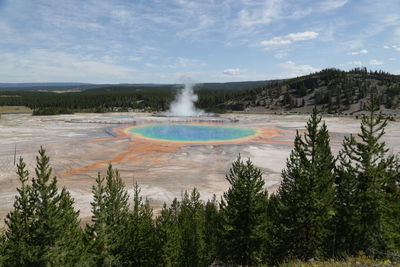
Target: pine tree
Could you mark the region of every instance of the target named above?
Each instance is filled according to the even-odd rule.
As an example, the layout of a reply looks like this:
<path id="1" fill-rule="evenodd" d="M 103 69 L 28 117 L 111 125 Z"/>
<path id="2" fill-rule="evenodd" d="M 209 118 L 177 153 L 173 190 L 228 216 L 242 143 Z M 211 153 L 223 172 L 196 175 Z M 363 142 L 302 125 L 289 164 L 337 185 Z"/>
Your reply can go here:
<path id="1" fill-rule="evenodd" d="M 168 209 L 165 203 L 162 210 L 161 214 L 156 220 L 156 230 L 158 254 L 157 258 L 160 266 L 178 266 L 181 258 L 181 251 L 182 253 L 180 234 L 178 221 L 178 217 L 177 213 L 173 211 L 172 207 Z M 174 200 L 175 205 L 173 204 L 172 206 L 176 206 L 177 200 Z"/>
<path id="2" fill-rule="evenodd" d="M 27 185 L 28 177 L 28 173 L 25 169 L 25 165 L 21 159 L 18 165 L 18 175 L 22 185 L 18 190 L 18 194 L 14 205 L 14 210 L 8 215 L 6 220 L 7 230 L 6 234 L 5 263 L 6 266 L 71 266 L 90 262 L 86 260 L 86 252 L 83 245 L 82 233 L 79 227 L 78 214 L 74 209 L 72 205 L 73 201 L 68 192 L 64 188 L 59 193 L 56 177 L 52 177 L 52 170 L 49 165 L 49 159 L 42 147 L 36 160 L 37 164 L 35 171 L 37 177 L 32 179 L 31 185 Z"/>
<path id="3" fill-rule="evenodd" d="M 87 226 L 87 237 L 89 241 L 90 251 L 95 255 L 96 265 L 100 266 L 109 265 L 117 265 L 121 263 L 121 256 L 124 243 L 122 238 L 126 232 L 126 227 L 128 220 L 129 208 L 128 199 L 129 197 L 118 171 L 113 169 L 111 163 L 108 167 L 106 178 L 102 178 L 99 173 L 96 184 L 92 189 L 93 194 L 92 211 L 92 218 L 93 224 Z"/>
<path id="4" fill-rule="evenodd" d="M 4 242 L 4 262 L 11 266 L 27 266 L 29 263 L 34 261 L 31 246 L 31 226 L 33 219 L 34 208 L 31 202 L 30 195 L 32 190 L 31 186 L 27 184 L 29 177 L 29 173 L 26 169 L 26 165 L 21 157 L 17 166 L 17 172 L 19 180 L 21 184 L 20 188 L 17 188 L 18 193 L 15 198 L 14 205 L 14 209 L 6 216 L 5 223 L 7 227 L 5 234 L 7 242 Z"/>
<path id="5" fill-rule="evenodd" d="M 0 266 L 4 266 L 5 247 L 5 235 L 2 228 L 1 230 L 0 228 Z"/>
<path id="6" fill-rule="evenodd" d="M 267 212 L 269 218 L 266 229 L 268 237 L 264 246 L 265 253 L 264 257 L 267 264 L 271 266 L 278 266 L 282 260 L 286 258 L 289 252 L 286 249 L 287 245 L 282 237 L 283 225 L 281 225 L 279 221 L 283 219 L 281 212 L 283 209 L 282 205 L 276 193 L 272 193 L 268 199 Z"/>
<path id="7" fill-rule="evenodd" d="M 186 190 L 180 204 L 180 209 L 178 217 L 178 220 L 180 232 L 181 246 L 182 252 L 180 262 L 180 266 L 204 266 L 205 260 L 205 244 L 204 237 L 205 239 L 204 207 L 204 203 L 200 199 L 200 193 L 194 188 L 189 196 Z"/>
<path id="8" fill-rule="evenodd" d="M 285 251 L 286 255 L 281 255 L 287 258 L 309 259 L 317 257 L 324 257 L 328 252 L 329 245 L 333 243 L 328 240 L 330 236 L 330 227 L 334 213 L 333 207 L 334 197 L 334 190 L 333 186 L 335 161 L 330 149 L 329 142 L 329 134 L 325 122 L 320 126 L 321 118 L 314 107 L 313 112 L 306 126 L 306 131 L 303 136 L 297 131 L 294 143 L 294 147 L 287 162 L 286 167 L 282 172 L 283 180 L 277 194 L 278 199 L 275 203 L 277 211 L 275 211 L 274 224 L 279 227 L 274 238 L 279 240 L 276 245 L 275 249 L 279 252 Z"/>
<path id="9" fill-rule="evenodd" d="M 389 179 L 387 185 L 385 185 L 385 203 L 386 208 L 384 216 L 385 226 L 387 233 L 387 248 L 393 255 L 397 255 L 400 251 L 400 192 L 400 158 L 396 157 L 393 165 L 388 166 L 387 173 Z"/>
<path id="10" fill-rule="evenodd" d="M 124 244 L 121 249 L 122 259 L 123 263 L 130 266 L 155 266 L 157 261 L 155 248 L 156 248 L 155 228 L 153 220 L 153 212 L 147 200 L 143 201 L 143 200 L 140 194 L 140 188 L 136 182 L 134 186 L 133 206 L 133 210 L 129 215 L 125 233 L 122 237 Z"/>
<path id="11" fill-rule="evenodd" d="M 60 237 L 56 239 L 54 247 L 50 249 L 47 256 L 49 259 L 50 266 L 64 267 L 71 266 L 89 266 L 94 265 L 94 261 L 92 259 L 92 255 L 90 255 L 88 250 L 84 243 L 84 236 L 83 232 L 80 228 L 78 219 L 79 213 L 74 210 L 73 207 L 74 202 L 69 193 L 70 192 L 64 190 L 60 196 L 59 210 L 63 213 L 63 220 L 60 221 L 60 225 L 61 229 L 64 229 Z"/>
<path id="12" fill-rule="evenodd" d="M 219 217 L 219 213 L 217 205 L 216 196 L 214 195 L 212 200 L 208 200 L 205 206 L 204 214 L 205 226 L 205 235 L 204 239 L 205 245 L 205 265 L 209 266 L 216 261 L 217 257 L 218 246 L 220 238 L 219 235 L 219 226 L 220 222 Z"/>
<path id="13" fill-rule="evenodd" d="M 346 253 L 355 254 L 359 251 L 363 251 L 369 254 L 386 251 L 390 246 L 392 235 L 387 224 L 393 221 L 393 217 L 388 215 L 398 206 L 394 204 L 399 200 L 395 182 L 398 176 L 397 161 L 393 155 L 386 156 L 388 150 L 385 144 L 381 139 L 385 133 L 388 120 L 378 113 L 379 109 L 378 101 L 372 93 L 371 98 L 366 107 L 370 114 L 362 116 L 361 131 L 357 138 L 352 135 L 345 138 L 339 157 L 338 175 L 336 188 L 337 200 L 336 206 L 337 212 L 336 221 L 336 246 L 338 254 Z M 389 193 L 391 185 L 394 192 Z"/>
<path id="14" fill-rule="evenodd" d="M 342 150 L 339 152 L 338 161 L 336 184 L 336 195 L 335 204 L 336 210 L 335 219 L 334 242 L 334 250 L 336 254 L 342 254 L 346 257 L 349 252 L 354 253 L 358 250 L 356 248 L 357 232 L 352 228 L 359 225 L 360 215 L 357 200 L 354 195 L 357 190 L 358 184 L 355 174 L 356 170 L 356 166 L 353 166 L 351 159 L 346 157 L 346 153 L 350 153 L 351 148 L 348 146 L 356 141 L 352 136 L 348 137 L 345 137 Z"/>
<path id="15" fill-rule="evenodd" d="M 220 257 L 228 263 L 232 264 L 246 266 L 255 265 L 259 263 L 261 259 L 261 249 L 266 238 L 265 233 L 265 228 L 267 217 L 266 211 L 267 209 L 267 193 L 264 189 L 264 183 L 260 170 L 254 166 L 250 160 L 243 162 L 239 156 L 233 164 L 226 178 L 231 186 L 224 194 L 220 205 L 221 227 L 221 233 L 222 237 L 221 244 L 222 251 Z"/>

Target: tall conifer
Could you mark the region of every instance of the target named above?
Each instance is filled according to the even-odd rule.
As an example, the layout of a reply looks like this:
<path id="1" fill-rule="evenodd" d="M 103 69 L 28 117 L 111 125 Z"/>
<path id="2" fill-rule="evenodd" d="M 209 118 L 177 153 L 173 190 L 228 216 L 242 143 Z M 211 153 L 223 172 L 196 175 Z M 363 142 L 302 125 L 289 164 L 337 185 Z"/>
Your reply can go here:
<path id="1" fill-rule="evenodd" d="M 282 172 L 283 181 L 277 193 L 278 201 L 275 201 L 277 210 L 274 218 L 274 222 L 278 227 L 275 238 L 279 240 L 276 244 L 282 246 L 274 248 L 281 252 L 285 251 L 284 257 L 305 259 L 309 259 L 317 257 L 324 257 L 329 251 L 326 247 L 333 243 L 328 240 L 330 236 L 330 229 L 332 218 L 334 214 L 333 206 L 334 200 L 334 190 L 333 186 L 335 161 L 330 149 L 329 140 L 329 134 L 325 123 L 321 124 L 321 118 L 318 114 L 315 107 L 306 126 L 306 131 L 303 136 L 297 131 L 294 143 L 294 147 L 287 162 L 286 167 Z"/>
<path id="2" fill-rule="evenodd" d="M 181 246 L 182 252 L 180 262 L 180 266 L 205 266 L 205 239 L 204 204 L 200 199 L 200 194 L 195 187 L 189 195 L 186 190 L 180 204 L 180 209 L 178 217 L 178 220 L 180 232 Z"/>
<path id="3" fill-rule="evenodd" d="M 173 211 L 172 207 L 168 209 L 165 203 L 162 210 L 161 214 L 156 220 L 156 230 L 157 242 L 158 254 L 157 258 L 160 265 L 165 266 L 178 266 L 181 258 L 181 251 L 182 253 L 180 234 L 177 213 Z M 175 203 L 177 203 L 175 198 Z"/>
<path id="4" fill-rule="evenodd" d="M 336 249 L 339 254 L 344 253 L 356 254 L 360 251 L 370 254 L 385 252 L 393 243 L 391 229 L 398 232 L 387 224 L 393 224 L 393 215 L 398 213 L 399 209 L 395 202 L 399 200 L 396 180 L 398 176 L 397 161 L 393 155 L 387 156 L 388 149 L 381 139 L 385 133 L 387 121 L 379 112 L 379 103 L 372 93 L 370 100 L 366 106 L 368 114 L 363 116 L 361 122 L 361 132 L 357 138 L 352 135 L 345 138 L 339 157 L 338 176 L 336 190 L 337 197 L 336 206 L 337 210 L 336 223 Z M 393 209 L 398 210 L 393 213 Z"/>
<path id="5" fill-rule="evenodd" d="M 40 148 L 35 171 L 36 177 L 31 180 L 31 186 L 27 184 L 29 174 L 25 169 L 25 165 L 21 159 L 18 165 L 18 175 L 21 182 L 21 188 L 18 189 L 18 194 L 15 201 L 14 208 L 7 217 L 6 221 L 7 229 L 6 234 L 5 255 L 5 266 L 70 266 L 88 263 L 86 252 L 83 245 L 82 233 L 79 227 L 78 214 L 73 207 L 73 201 L 66 189 L 58 190 L 56 177 L 52 177 L 52 170 L 49 165 L 49 158 L 46 154 L 44 149 Z"/>
<path id="6" fill-rule="evenodd" d="M 92 189 L 93 194 L 92 211 L 92 218 L 93 224 L 87 227 L 87 231 L 90 249 L 93 254 L 95 254 L 96 264 L 99 266 L 120 264 L 122 259 L 123 237 L 125 233 L 128 220 L 128 214 L 129 208 L 128 199 L 129 197 L 118 171 L 113 169 L 111 163 L 108 167 L 106 178 L 102 178 L 99 173 L 96 183 Z"/>
<path id="7" fill-rule="evenodd" d="M 234 265 L 238 264 L 243 266 L 247 266 L 259 264 L 261 260 L 261 249 L 264 242 L 266 233 L 265 229 L 267 217 L 266 215 L 267 205 L 267 192 L 264 188 L 264 182 L 260 170 L 254 166 L 250 160 L 243 162 L 239 156 L 233 164 L 226 178 L 231 186 L 223 196 L 220 207 L 222 241 L 220 244 L 222 251 L 221 257 L 225 261 Z"/>
<path id="8" fill-rule="evenodd" d="M 208 200 L 205 206 L 204 214 L 205 226 L 205 264 L 209 266 L 217 260 L 218 245 L 220 240 L 219 231 L 218 231 L 220 223 L 219 213 L 217 205 L 216 196 L 214 195 L 212 200 Z"/>
<path id="9" fill-rule="evenodd" d="M 130 212 L 124 235 L 120 236 L 124 243 L 121 251 L 123 259 L 123 263 L 129 266 L 155 266 L 158 260 L 156 257 L 156 243 L 155 226 L 153 220 L 153 211 L 149 204 L 148 199 L 144 200 L 140 194 L 140 189 L 137 183 L 135 183 L 133 193 L 133 210 Z"/>
<path id="10" fill-rule="evenodd" d="M 34 207 L 30 196 L 32 188 L 28 183 L 29 173 L 26 169 L 26 165 L 21 157 L 17 166 L 17 172 L 18 178 L 21 184 L 20 188 L 17 188 L 18 193 L 15 198 L 14 205 L 14 209 L 6 216 L 5 223 L 7 227 L 5 234 L 7 242 L 4 242 L 4 261 L 10 266 L 18 266 L 20 265 L 25 266 L 34 260 L 31 247 L 31 226 L 33 219 Z"/>

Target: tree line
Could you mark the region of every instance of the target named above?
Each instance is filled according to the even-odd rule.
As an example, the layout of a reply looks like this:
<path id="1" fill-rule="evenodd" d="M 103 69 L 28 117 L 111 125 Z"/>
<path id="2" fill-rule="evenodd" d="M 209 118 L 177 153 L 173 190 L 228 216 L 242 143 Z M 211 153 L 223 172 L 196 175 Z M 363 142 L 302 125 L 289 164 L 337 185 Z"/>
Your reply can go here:
<path id="1" fill-rule="evenodd" d="M 343 259 L 361 254 L 374 258 L 384 258 L 398 263 L 400 259 L 400 166 L 398 158 L 390 153 L 382 139 L 388 121 L 378 113 L 378 106 L 373 98 L 366 107 L 370 114 L 362 116 L 360 132 L 357 136 L 350 135 L 345 138 L 338 156 L 332 155 L 328 129 L 315 108 L 307 123 L 305 132 L 296 134 L 293 148 L 282 173 L 281 187 L 271 195 L 267 193 L 261 171 L 249 160 L 243 160 L 240 156 L 235 160 L 226 176 L 230 186 L 220 199 L 213 198 L 204 203 L 196 189 L 184 193 L 180 200 L 174 199 L 171 205 L 164 204 L 161 214 L 155 217 L 147 199 L 142 198 L 138 184 L 134 185 L 131 199 L 118 171 L 109 166 L 105 177 L 99 174 L 92 189 L 93 199 L 91 203 L 92 222 L 81 229 L 78 212 L 73 206 L 74 201 L 66 189 L 58 187 L 44 149 L 40 148 L 34 175 L 32 179 L 22 158 L 17 165 L 17 175 L 21 183 L 14 201 L 14 208 L 5 218 L 6 228 L 0 240 L 0 265 L 5 266 L 208 266 L 212 265 L 235 266 L 255 266 L 262 265 L 275 266 L 293 260 L 310 260 Z"/>
<path id="2" fill-rule="evenodd" d="M 308 75 L 287 80 L 265 82 L 266 86 L 246 89 L 211 89 L 203 86 L 195 89 L 199 97 L 196 106 L 209 112 L 223 112 L 231 110 L 243 110 L 247 108 L 261 106 L 267 109 L 283 108 L 288 110 L 303 107 L 307 105 L 317 105 L 320 111 L 331 113 L 346 112 L 353 104 L 358 104 L 357 111 L 362 111 L 366 109 L 366 101 L 370 91 L 374 91 L 377 96 L 378 103 L 388 109 L 396 109 L 400 107 L 400 76 L 378 71 L 369 71 L 365 68 L 357 68 L 347 72 L 335 69 L 327 69 Z M 119 110 L 124 111 L 131 109 L 160 112 L 168 110 L 170 104 L 176 95 L 178 88 L 173 86 L 151 86 L 147 87 L 129 86 L 112 86 L 86 90 L 82 92 L 57 93 L 47 92 L 34 92 L 30 91 L 20 92 L 12 91 L 0 93 L 0 106 L 26 106 L 32 109 L 34 115 L 69 114 L 75 112 L 107 112 Z"/>
<path id="3" fill-rule="evenodd" d="M 159 87 L 147 87 L 143 88 L 131 87 L 120 87 L 114 86 L 87 90 L 82 92 L 57 93 L 51 92 L 17 91 L 5 91 L 0 93 L 0 106 L 25 106 L 33 109 L 33 115 L 43 115 L 70 114 L 76 112 L 113 112 L 117 107 L 119 111 L 126 111 L 129 109 L 158 112 L 168 110 L 170 104 L 174 99 L 179 88 L 169 86 Z M 204 109 L 208 112 L 224 112 L 226 108 L 217 106 L 245 90 L 233 89 L 217 90 L 211 89 L 203 88 L 195 91 L 199 96 L 199 101 L 195 104 L 199 108 Z"/>

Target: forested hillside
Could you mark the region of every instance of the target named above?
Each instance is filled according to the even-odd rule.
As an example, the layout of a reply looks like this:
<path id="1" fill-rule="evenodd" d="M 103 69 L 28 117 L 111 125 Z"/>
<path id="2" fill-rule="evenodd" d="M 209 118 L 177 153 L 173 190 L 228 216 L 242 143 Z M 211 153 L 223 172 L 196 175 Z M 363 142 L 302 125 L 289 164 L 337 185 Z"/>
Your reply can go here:
<path id="1" fill-rule="evenodd" d="M 221 106 L 228 109 L 263 111 L 267 110 L 286 111 L 310 112 L 315 104 L 319 109 L 327 113 L 355 113 L 365 110 L 366 96 L 372 91 L 378 96 L 378 100 L 383 109 L 392 110 L 400 110 L 400 76 L 383 72 L 369 71 L 365 68 L 357 68 L 348 72 L 335 69 L 326 69 L 316 73 L 272 84 L 267 86 L 245 91 L 241 94 L 235 95 Z"/>

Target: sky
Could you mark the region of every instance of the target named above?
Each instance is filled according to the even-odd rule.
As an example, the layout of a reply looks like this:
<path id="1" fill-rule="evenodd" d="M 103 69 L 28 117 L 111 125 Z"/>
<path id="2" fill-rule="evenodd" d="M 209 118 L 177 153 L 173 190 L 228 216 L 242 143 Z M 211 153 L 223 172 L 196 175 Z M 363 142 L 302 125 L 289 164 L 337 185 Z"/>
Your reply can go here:
<path id="1" fill-rule="evenodd" d="M 0 0 L 0 82 L 78 82 L 101 83 L 178 83 L 183 76 L 188 76 L 196 82 L 218 82 L 277 79 L 296 77 L 326 68 L 337 68 L 345 70 L 363 66 L 373 70 L 381 70 L 400 75 L 400 0 L 224 0 L 14 0 Z"/>

